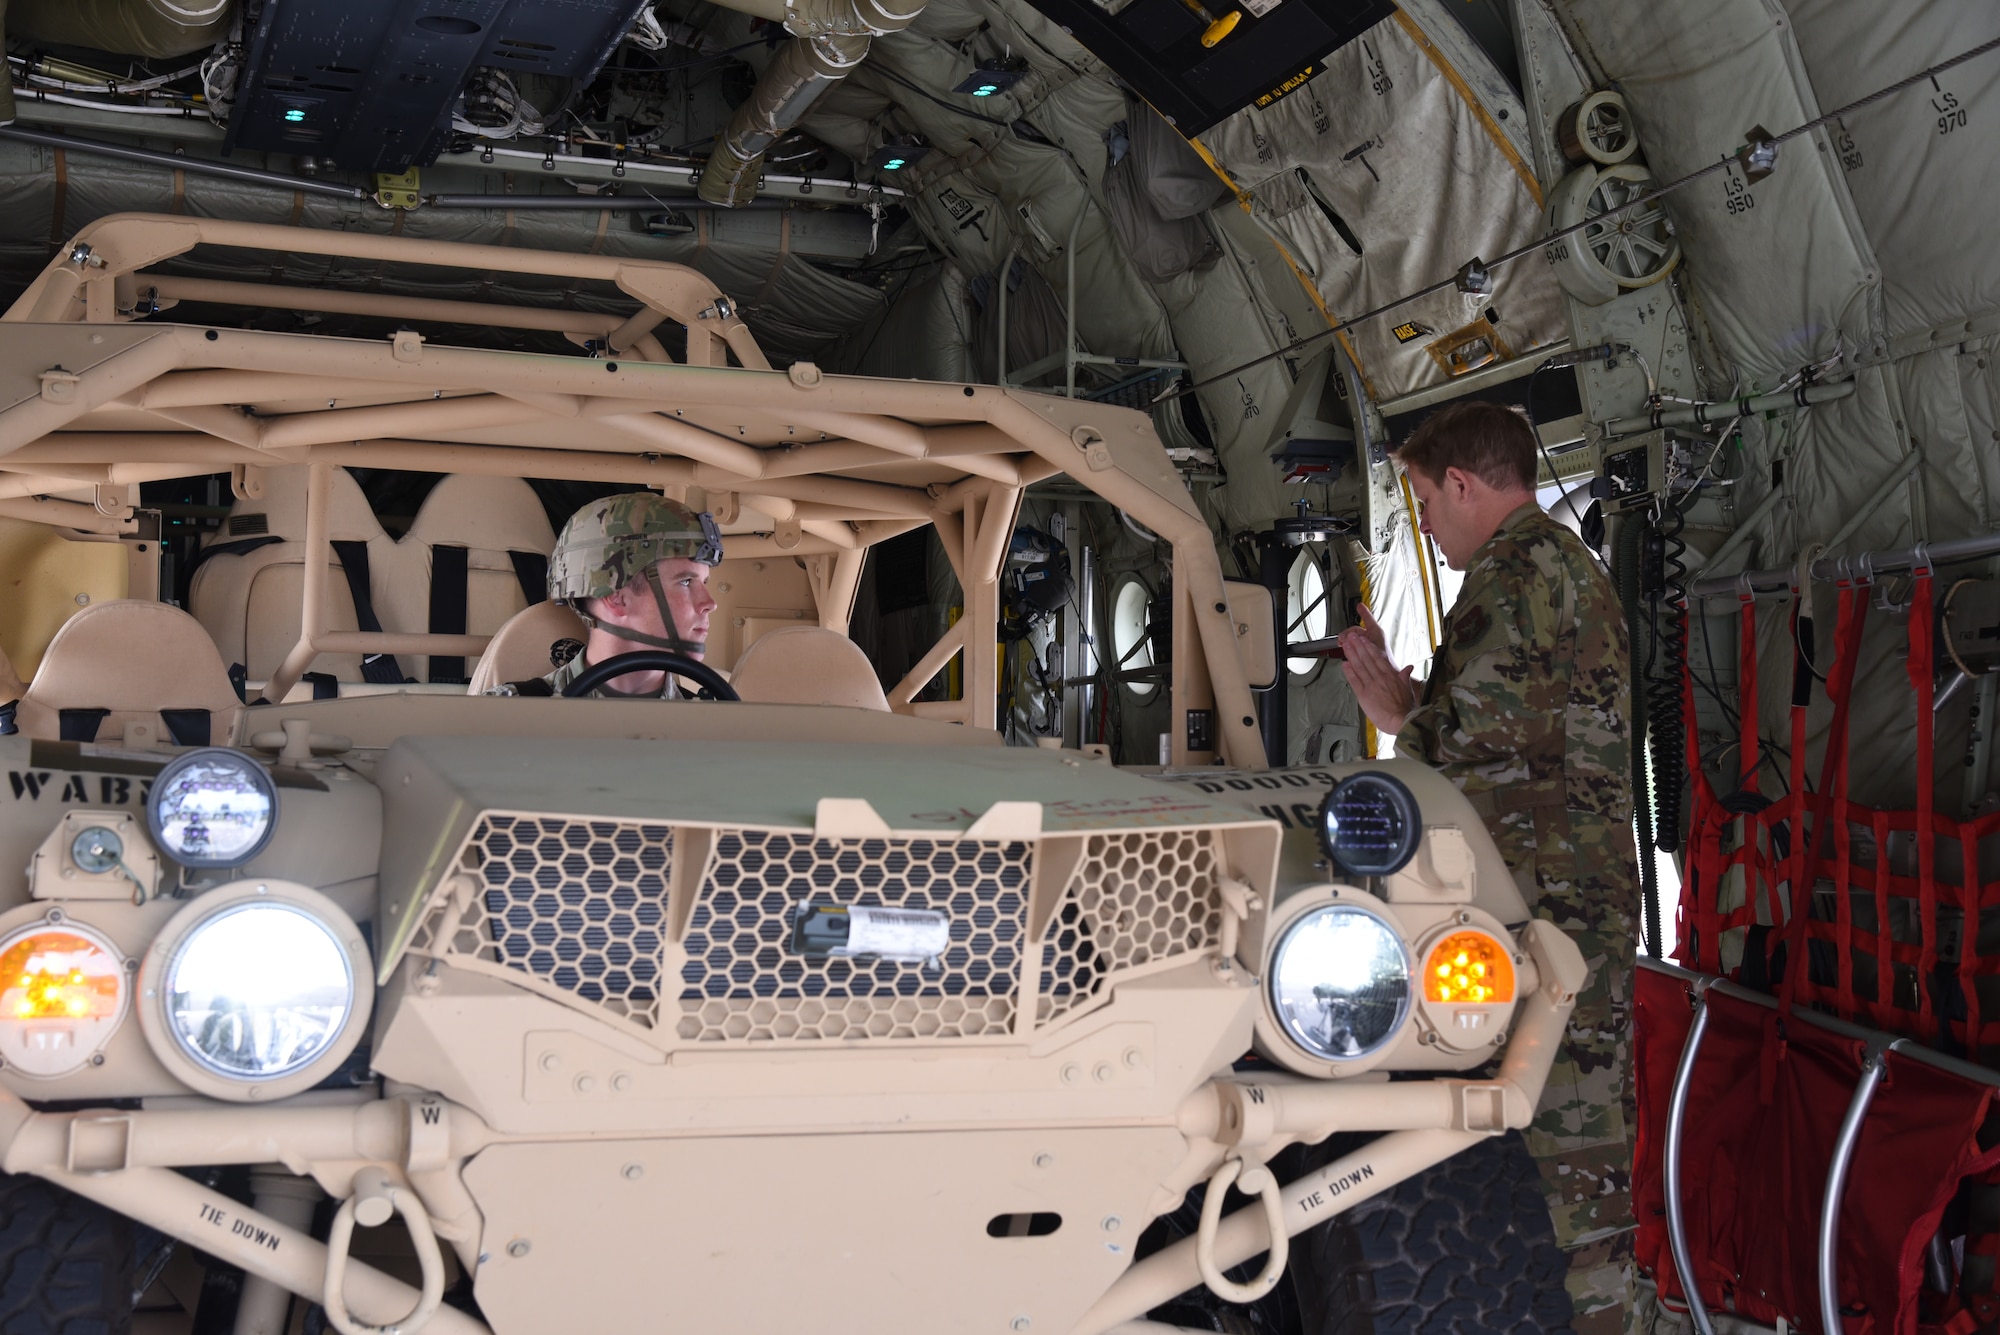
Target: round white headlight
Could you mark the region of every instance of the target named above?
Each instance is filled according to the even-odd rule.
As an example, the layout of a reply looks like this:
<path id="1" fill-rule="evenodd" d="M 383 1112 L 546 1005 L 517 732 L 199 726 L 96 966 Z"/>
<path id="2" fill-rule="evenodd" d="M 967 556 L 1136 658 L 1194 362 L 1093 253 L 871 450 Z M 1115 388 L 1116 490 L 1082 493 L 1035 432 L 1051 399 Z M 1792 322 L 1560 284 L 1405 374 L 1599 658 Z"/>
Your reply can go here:
<path id="1" fill-rule="evenodd" d="M 171 920 L 149 952 L 141 971 L 142 1021 L 155 1051 L 178 1076 L 206 1092 L 232 1098 L 281 1097 L 323 1080 L 355 1048 L 372 1003 L 371 967 L 358 930 L 332 902 L 306 887 L 280 882 L 244 882 L 206 893 Z"/>
<path id="2" fill-rule="evenodd" d="M 1272 1011 L 1289 1039 L 1317 1059 L 1336 1063 L 1364 1058 L 1378 1051 L 1399 1034 L 1411 1010 L 1413 968 L 1408 950 L 1394 927 L 1373 912 L 1350 904 L 1332 904 L 1305 913 L 1285 930 L 1274 949 L 1268 982 Z"/>
<path id="3" fill-rule="evenodd" d="M 220 747 L 200 749 L 180 756 L 165 767 L 153 785 L 147 805 L 149 828 L 158 847 L 175 861 L 186 867 L 234 867 L 248 862 L 262 850 L 275 828 L 278 807 L 274 784 L 262 765 L 243 753 Z"/>

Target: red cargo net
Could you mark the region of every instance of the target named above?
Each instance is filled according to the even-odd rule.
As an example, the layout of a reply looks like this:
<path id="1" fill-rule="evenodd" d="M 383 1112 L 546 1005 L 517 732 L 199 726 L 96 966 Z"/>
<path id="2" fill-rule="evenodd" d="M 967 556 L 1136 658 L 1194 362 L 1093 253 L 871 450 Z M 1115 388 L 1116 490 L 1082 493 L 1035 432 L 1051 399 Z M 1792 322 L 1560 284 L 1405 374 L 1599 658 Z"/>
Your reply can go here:
<path id="1" fill-rule="evenodd" d="M 1982 910 L 2000 909 L 2000 879 L 1981 881 L 1980 844 L 2000 836 L 2000 811 L 1963 822 L 1934 811 L 1933 577 L 1923 568 L 1912 580 L 1907 663 L 1916 717 L 1916 806 L 1910 810 L 1880 810 L 1848 800 L 1848 735 L 1853 678 L 1869 610 L 1869 585 L 1843 582 L 1839 589 L 1834 661 L 1826 685 L 1834 709 L 1818 783 L 1809 793 L 1806 782 L 1806 706 L 1813 679 L 1802 653 L 1795 669 L 1787 794 L 1749 813 L 1760 749 L 1757 737 L 1755 603 L 1742 599 L 1740 792 L 1722 799 L 1702 771 L 1694 729 L 1688 739 L 1693 791 L 1687 866 L 1679 919 L 1681 962 L 1704 973 L 1723 974 L 1725 944 L 1734 934 L 1748 956 L 1730 976 L 1768 977 L 1783 969 L 1786 1007 L 1801 1003 L 1973 1058 L 2000 1051 L 2000 941 L 1981 951 Z M 1690 675 L 1683 682 L 1685 717 L 1694 718 Z M 1806 913 L 1794 913 L 1799 886 L 1811 887 Z"/>
<path id="2" fill-rule="evenodd" d="M 1839 585 L 1833 662 L 1825 684 L 1833 709 L 1817 784 L 1807 789 L 1806 720 L 1814 678 L 1803 648 L 1796 650 L 1785 795 L 1767 803 L 1760 791 L 1755 601 L 1740 600 L 1740 734 L 1736 792 L 1722 797 L 1703 771 L 1693 728 L 1688 743 L 1693 800 L 1679 923 L 1683 965 L 1775 993 L 1776 1009 L 1712 991 L 1706 1039 L 1689 1082 L 1681 1183 L 1693 1276 L 1707 1308 L 1821 1333 L 1815 1243 L 1833 1141 L 1863 1068 L 1864 1044 L 1806 1022 L 1800 1006 L 1977 1060 L 2000 1052 L 2000 938 L 1981 949 L 1982 909 L 2000 908 L 2000 879 L 1981 881 L 1980 841 L 2000 834 L 2000 812 L 1963 823 L 1934 811 L 1934 576 L 1926 567 L 1911 578 L 1907 662 L 1916 720 L 1916 804 L 1912 810 L 1879 810 L 1848 800 L 1852 687 L 1871 603 L 1868 583 Z M 1992 1172 L 1996 1154 L 1980 1147 L 1977 1135 L 1994 1103 L 1992 1087 L 1889 1053 L 1885 1079 L 1862 1126 L 1839 1217 L 1839 1290 L 1845 1335 L 1905 1335 L 1922 1330 L 1971 1330 L 1972 1317 L 1949 1302 L 1920 1314 L 1922 1251 L 1963 1178 Z M 1686 982 L 1642 970 L 1636 994 L 1638 1134 L 1634 1177 L 1639 1256 L 1668 1296 L 1685 1294 L 1667 1243 L 1662 1165 L 1669 1095 L 1690 1028 Z M 1695 718 L 1691 673 L 1683 679 L 1685 717 Z"/>

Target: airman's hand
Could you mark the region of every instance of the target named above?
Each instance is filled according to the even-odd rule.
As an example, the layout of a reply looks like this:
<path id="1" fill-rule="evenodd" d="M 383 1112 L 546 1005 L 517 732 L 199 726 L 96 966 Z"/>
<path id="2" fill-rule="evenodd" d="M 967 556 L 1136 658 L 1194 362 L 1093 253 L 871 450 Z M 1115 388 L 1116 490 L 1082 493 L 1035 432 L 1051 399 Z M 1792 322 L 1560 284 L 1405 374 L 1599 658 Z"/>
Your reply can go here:
<path id="1" fill-rule="evenodd" d="M 1414 667 L 1397 668 L 1388 655 L 1384 633 L 1367 606 L 1360 606 L 1361 623 L 1342 633 L 1339 640 L 1344 654 L 1343 673 L 1360 706 L 1379 731 L 1394 735 L 1417 704 L 1417 694 L 1413 679 Z"/>

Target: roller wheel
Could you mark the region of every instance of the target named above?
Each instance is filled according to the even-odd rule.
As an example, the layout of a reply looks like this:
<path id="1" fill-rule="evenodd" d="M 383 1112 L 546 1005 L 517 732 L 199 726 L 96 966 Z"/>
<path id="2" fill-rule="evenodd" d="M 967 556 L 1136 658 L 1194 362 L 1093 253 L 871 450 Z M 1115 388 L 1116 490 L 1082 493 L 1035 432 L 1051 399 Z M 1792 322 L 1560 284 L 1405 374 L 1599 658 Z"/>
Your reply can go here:
<path id="1" fill-rule="evenodd" d="M 1623 292 L 1663 281 L 1677 266 L 1682 254 L 1674 225 L 1658 199 L 1625 210 L 1624 205 L 1655 187 L 1651 174 L 1643 164 L 1627 163 L 1609 167 L 1581 167 L 1561 182 L 1548 198 L 1548 221 L 1553 232 L 1584 224 L 1583 230 L 1550 243 L 1544 250 L 1561 288 L 1572 297 L 1587 305 L 1602 305 Z"/>
<path id="2" fill-rule="evenodd" d="M 1558 122 L 1558 141 L 1565 158 L 1573 164 L 1615 165 L 1631 158 L 1637 152 L 1638 144 L 1627 105 L 1621 93 L 1607 90 L 1594 93 L 1566 110 Z"/>

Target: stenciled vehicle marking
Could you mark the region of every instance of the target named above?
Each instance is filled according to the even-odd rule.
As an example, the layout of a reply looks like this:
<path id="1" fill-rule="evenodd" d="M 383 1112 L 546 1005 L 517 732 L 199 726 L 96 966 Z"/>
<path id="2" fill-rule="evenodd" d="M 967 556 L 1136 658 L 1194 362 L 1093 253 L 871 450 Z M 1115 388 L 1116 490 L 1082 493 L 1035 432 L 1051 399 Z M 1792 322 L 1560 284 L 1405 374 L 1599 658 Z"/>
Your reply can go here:
<path id="1" fill-rule="evenodd" d="M 9 787 L 14 801 L 40 801 L 46 791 L 54 801 L 77 802 L 108 806 L 144 805 L 150 792 L 152 779 L 98 774 L 100 796 L 94 800 L 88 792 L 90 773 L 70 772 L 59 796 L 54 791 L 55 772 L 47 770 L 25 770 L 8 772 Z"/>
<path id="2" fill-rule="evenodd" d="M 282 1239 L 280 1235 L 240 1217 L 233 1217 L 221 1209 L 202 1201 L 198 1207 L 202 1220 L 217 1228 L 221 1228 L 234 1235 L 274 1252 L 280 1248 Z"/>
<path id="3" fill-rule="evenodd" d="M 1309 1214 L 1366 1180 L 1373 1178 L 1377 1174 L 1373 1163 L 1365 1163 L 1327 1184 L 1324 1188 L 1307 1194 L 1296 1203 L 1302 1212 Z"/>
<path id="4" fill-rule="evenodd" d="M 1273 791 L 1287 788 L 1323 791 L 1332 788 L 1338 777 L 1324 769 L 1300 773 L 1295 771 L 1224 779 L 1205 778 L 1197 774 L 1164 774 L 1156 776 L 1160 781 L 1190 784 L 1200 791 L 1208 793 Z M 1313 829 L 1317 816 L 1317 799 L 1309 802 L 1259 804 L 1256 809 L 1260 814 L 1277 821 L 1287 829 Z"/>

